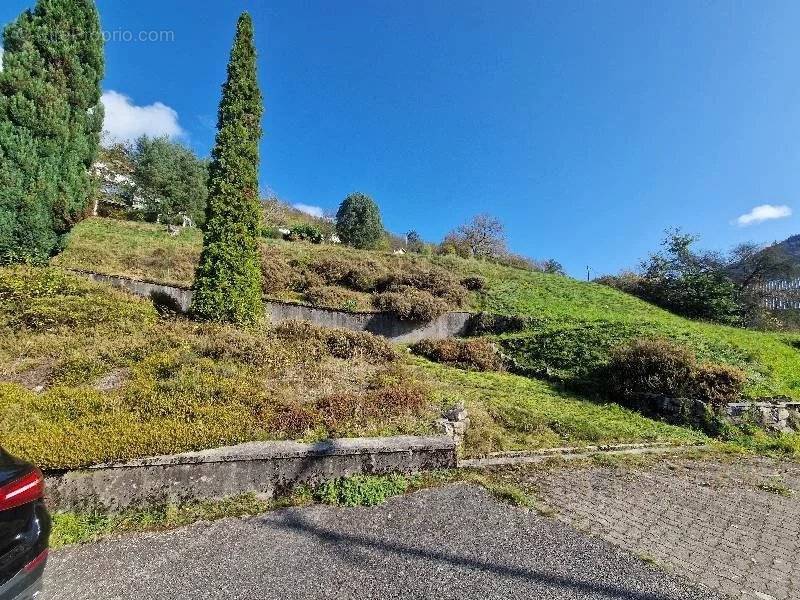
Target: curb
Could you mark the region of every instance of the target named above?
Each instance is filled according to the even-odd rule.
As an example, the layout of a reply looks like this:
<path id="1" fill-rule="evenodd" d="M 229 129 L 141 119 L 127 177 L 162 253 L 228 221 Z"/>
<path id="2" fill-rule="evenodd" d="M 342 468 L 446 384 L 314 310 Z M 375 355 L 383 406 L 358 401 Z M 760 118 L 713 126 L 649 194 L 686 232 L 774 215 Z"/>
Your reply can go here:
<path id="1" fill-rule="evenodd" d="M 481 469 L 502 466 L 541 463 L 553 458 L 560 458 L 564 460 L 576 460 L 590 458 L 599 455 L 624 455 L 665 454 L 695 451 L 705 452 L 711 448 L 707 445 L 681 445 L 666 443 L 655 443 L 651 444 L 625 444 L 601 446 L 567 447 L 529 451 L 495 453 L 482 458 L 462 459 L 458 461 L 458 468 L 464 468 Z"/>

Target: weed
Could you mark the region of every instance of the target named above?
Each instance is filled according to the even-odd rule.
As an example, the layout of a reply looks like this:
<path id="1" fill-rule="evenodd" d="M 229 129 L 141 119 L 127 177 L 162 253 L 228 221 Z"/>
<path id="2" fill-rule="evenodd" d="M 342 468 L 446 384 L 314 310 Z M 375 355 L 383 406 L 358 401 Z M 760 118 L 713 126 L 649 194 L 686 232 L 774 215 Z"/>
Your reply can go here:
<path id="1" fill-rule="evenodd" d="M 316 499 L 327 504 L 350 507 L 361 506 L 374 506 L 385 502 L 388 498 L 405 493 L 409 489 L 410 483 L 407 477 L 397 474 L 375 476 L 367 475 L 358 475 L 330 480 L 318 487 L 314 494 Z"/>
<path id="2" fill-rule="evenodd" d="M 758 489 L 784 497 L 793 497 L 794 491 L 790 488 L 781 480 L 777 478 L 774 478 L 758 485 Z"/>
<path id="3" fill-rule="evenodd" d="M 246 494 L 217 501 L 196 501 L 179 504 L 166 504 L 145 508 L 128 509 L 117 513 L 110 513 L 99 510 L 83 512 L 57 512 L 53 514 L 53 526 L 50 541 L 51 547 L 57 548 L 69 545 L 91 542 L 110 535 L 147 531 L 173 529 L 201 521 L 213 521 L 225 518 L 238 518 L 260 514 L 279 508 L 308 504 L 311 500 L 306 490 L 302 488 L 291 495 L 274 500 L 261 500 L 254 494 Z"/>

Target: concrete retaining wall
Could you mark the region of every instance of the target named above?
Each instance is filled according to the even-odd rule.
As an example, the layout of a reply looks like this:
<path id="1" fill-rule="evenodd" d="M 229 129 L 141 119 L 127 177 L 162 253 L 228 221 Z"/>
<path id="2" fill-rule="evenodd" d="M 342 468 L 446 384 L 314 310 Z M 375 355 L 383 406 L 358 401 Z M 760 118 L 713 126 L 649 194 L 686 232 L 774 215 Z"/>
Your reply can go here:
<path id="1" fill-rule="evenodd" d="M 273 323 L 279 323 L 290 320 L 308 321 L 318 326 L 368 332 L 385 337 L 396 343 L 414 343 L 423 339 L 439 340 L 465 335 L 467 331 L 472 314 L 467 312 L 454 312 L 448 313 L 428 323 L 414 323 L 403 321 L 388 313 L 372 312 L 348 312 L 275 301 L 265 301 L 265 308 Z M 156 284 L 114 276 L 85 272 L 80 273 L 96 281 L 109 284 L 182 312 L 187 312 L 191 304 L 192 289 Z"/>
<path id="2" fill-rule="evenodd" d="M 50 475 L 46 478 L 48 501 L 53 509 L 77 510 L 95 507 L 117 510 L 128 507 L 169 502 L 216 499 L 252 492 L 272 497 L 290 490 L 300 483 L 316 484 L 328 479 L 356 474 L 412 473 L 432 469 L 454 468 L 457 464 L 456 443 L 452 438 L 444 436 L 418 437 L 409 435 L 385 438 L 358 438 L 333 440 L 311 444 L 291 442 L 252 442 L 230 447 L 142 459 L 116 464 L 100 465 L 83 470 Z"/>

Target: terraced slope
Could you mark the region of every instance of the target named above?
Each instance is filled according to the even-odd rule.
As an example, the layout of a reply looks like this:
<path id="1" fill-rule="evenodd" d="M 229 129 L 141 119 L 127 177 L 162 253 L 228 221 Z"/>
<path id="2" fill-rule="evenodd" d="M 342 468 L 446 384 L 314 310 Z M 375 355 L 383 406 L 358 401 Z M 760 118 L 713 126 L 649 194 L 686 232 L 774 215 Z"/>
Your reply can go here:
<path id="1" fill-rule="evenodd" d="M 725 362 L 743 368 L 748 374 L 747 393 L 753 396 L 785 395 L 800 399 L 800 336 L 793 334 L 764 333 L 687 320 L 608 287 L 535 272 L 449 256 L 394 255 L 388 252 L 358 250 L 337 246 L 264 240 L 266 256 L 278 256 L 295 270 L 320 259 L 332 257 L 393 272 L 414 266 L 418 268 L 442 268 L 457 278 L 476 275 L 486 278 L 485 290 L 470 293 L 466 302 L 469 309 L 532 317 L 530 325 L 524 332 L 503 336 L 507 351 L 531 372 L 553 380 L 579 380 L 607 359 L 609 350 L 632 337 L 661 336 L 671 338 L 690 347 L 701 361 Z M 53 261 L 56 265 L 175 284 L 190 285 L 201 242 L 201 233 L 195 230 L 185 230 L 173 238 L 160 226 L 102 219 L 89 219 L 74 229 L 64 252 Z M 288 288 L 272 291 L 271 296 L 302 301 L 303 295 Z M 357 298 L 354 306 L 363 307 L 368 301 L 361 292 L 342 289 Z"/>

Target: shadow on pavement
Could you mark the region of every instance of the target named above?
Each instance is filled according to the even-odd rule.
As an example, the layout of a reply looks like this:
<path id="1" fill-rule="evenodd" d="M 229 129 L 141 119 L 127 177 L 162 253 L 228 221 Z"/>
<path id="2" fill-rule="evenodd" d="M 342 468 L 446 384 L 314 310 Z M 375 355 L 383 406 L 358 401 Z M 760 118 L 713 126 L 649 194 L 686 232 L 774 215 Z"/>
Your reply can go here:
<path id="1" fill-rule="evenodd" d="M 321 541 L 341 546 L 343 554 L 355 557 L 355 549 L 371 549 L 467 568 L 488 572 L 498 576 L 519 579 L 534 583 L 542 583 L 555 588 L 587 592 L 613 599 L 636 600 L 675 600 L 670 596 L 632 590 L 618 585 L 593 582 L 516 567 L 502 565 L 445 551 L 431 551 L 401 543 L 382 540 L 363 535 L 358 535 L 336 532 L 313 524 L 296 512 L 292 511 L 284 514 L 280 520 L 274 519 L 269 521 L 269 525 L 316 538 Z"/>

